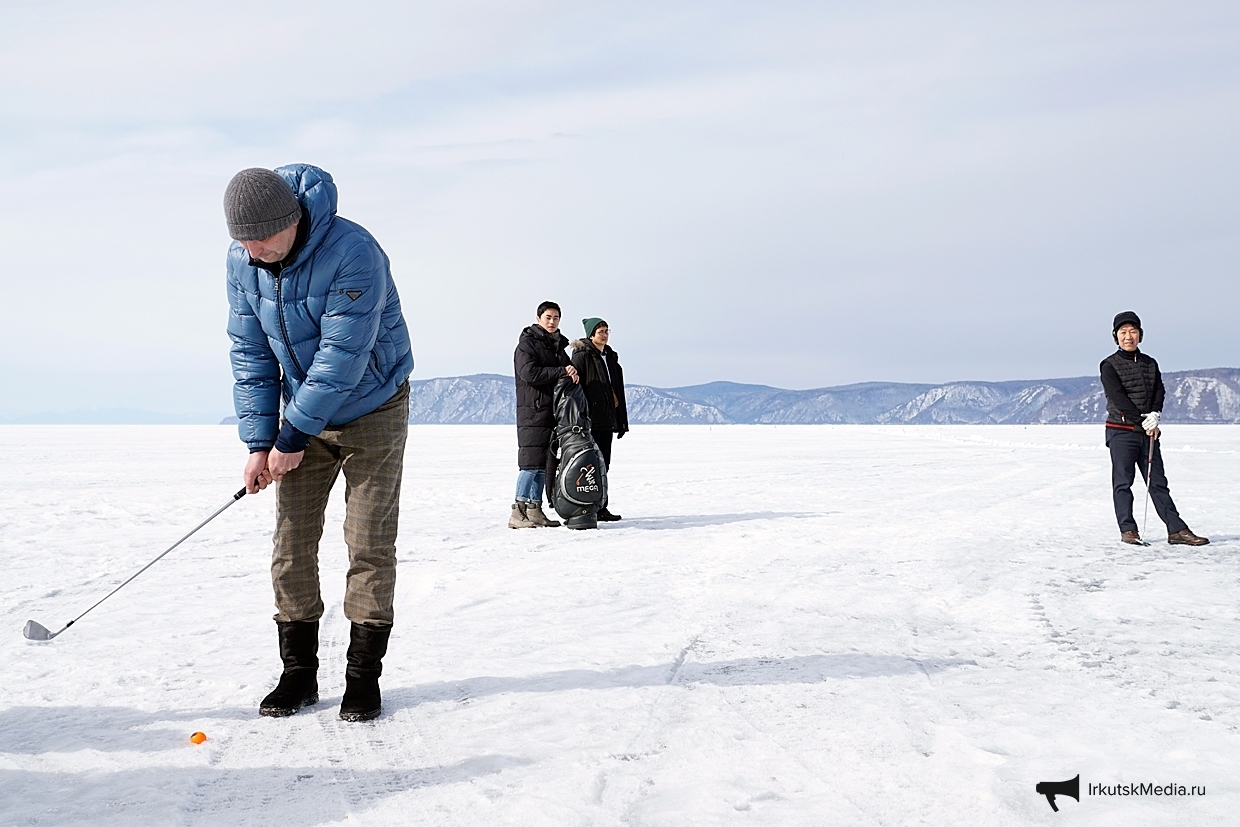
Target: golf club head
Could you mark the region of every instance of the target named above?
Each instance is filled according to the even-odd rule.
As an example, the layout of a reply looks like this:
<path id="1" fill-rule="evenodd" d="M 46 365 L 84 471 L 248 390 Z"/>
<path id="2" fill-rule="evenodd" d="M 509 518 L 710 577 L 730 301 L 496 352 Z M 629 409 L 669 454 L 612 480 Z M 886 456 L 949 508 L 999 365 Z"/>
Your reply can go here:
<path id="1" fill-rule="evenodd" d="M 29 620 L 24 628 L 23 633 L 26 639 L 34 641 L 48 641 L 55 637 L 57 633 L 52 632 L 42 625 L 33 620 Z"/>

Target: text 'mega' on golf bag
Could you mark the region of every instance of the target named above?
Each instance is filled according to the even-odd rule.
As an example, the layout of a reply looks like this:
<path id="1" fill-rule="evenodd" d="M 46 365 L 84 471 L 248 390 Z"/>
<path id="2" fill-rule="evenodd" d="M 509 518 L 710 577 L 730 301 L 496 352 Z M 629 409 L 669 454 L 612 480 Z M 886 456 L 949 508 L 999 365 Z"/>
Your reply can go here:
<path id="1" fill-rule="evenodd" d="M 554 391 L 553 406 L 556 422 L 556 440 L 558 444 L 560 460 L 554 488 L 554 508 L 570 528 L 593 528 L 597 526 L 597 513 L 606 499 L 607 476 L 605 464 L 597 445 L 593 440 L 587 402 L 583 387 L 565 376 L 558 383 Z"/>

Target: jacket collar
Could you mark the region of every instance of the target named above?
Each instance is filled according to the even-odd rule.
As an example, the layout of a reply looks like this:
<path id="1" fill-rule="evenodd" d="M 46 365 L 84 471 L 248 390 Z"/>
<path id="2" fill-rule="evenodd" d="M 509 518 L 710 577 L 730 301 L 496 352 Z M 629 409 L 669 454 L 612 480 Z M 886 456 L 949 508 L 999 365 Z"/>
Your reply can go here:
<path id="1" fill-rule="evenodd" d="M 555 347 L 562 349 L 569 344 L 567 338 L 557 330 L 556 334 L 550 334 L 538 324 L 532 324 L 524 330 L 524 334 L 536 339 L 540 339 L 549 345 Z"/>
<path id="2" fill-rule="evenodd" d="M 602 358 L 610 358 L 614 360 L 619 356 L 609 344 L 605 345 L 601 352 L 588 338 L 576 339 L 571 341 L 571 345 L 575 351 L 585 351 Z"/>

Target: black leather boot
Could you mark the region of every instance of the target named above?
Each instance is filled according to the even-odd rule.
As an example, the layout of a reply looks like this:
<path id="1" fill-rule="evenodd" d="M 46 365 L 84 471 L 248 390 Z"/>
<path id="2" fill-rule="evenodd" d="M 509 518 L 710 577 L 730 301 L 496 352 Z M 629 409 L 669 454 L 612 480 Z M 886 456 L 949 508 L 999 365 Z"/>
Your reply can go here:
<path id="1" fill-rule="evenodd" d="M 378 717 L 382 709 L 379 681 L 382 671 L 382 659 L 386 653 L 391 626 L 378 626 L 353 623 L 351 627 L 351 637 L 347 655 L 346 686 L 340 709 L 340 719 L 352 722 L 368 721 Z"/>
<path id="2" fill-rule="evenodd" d="M 566 528 L 579 530 L 586 529 L 598 529 L 598 513 L 592 510 L 586 513 L 570 517 L 564 523 Z"/>
<path id="3" fill-rule="evenodd" d="M 292 715 L 303 707 L 315 704 L 319 700 L 317 678 L 318 621 L 302 622 L 277 622 L 281 658 L 284 664 L 284 669 L 276 688 L 262 700 L 259 711 L 261 716 L 282 717 Z"/>

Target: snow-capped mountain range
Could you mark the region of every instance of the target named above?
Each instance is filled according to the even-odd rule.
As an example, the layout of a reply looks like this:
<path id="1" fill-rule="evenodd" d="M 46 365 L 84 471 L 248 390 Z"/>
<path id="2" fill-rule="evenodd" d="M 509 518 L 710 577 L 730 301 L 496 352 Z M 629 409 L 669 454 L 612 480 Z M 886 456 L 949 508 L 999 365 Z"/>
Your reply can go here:
<path id="1" fill-rule="evenodd" d="M 630 423 L 699 424 L 757 423 L 774 424 L 868 423 L 873 424 L 966 424 L 1099 423 L 1105 420 L 1105 399 L 1097 376 L 1075 378 L 1000 382 L 956 382 L 939 385 L 874 382 L 806 390 L 791 390 L 726 382 L 667 389 L 634 384 L 627 387 Z M 411 423 L 505 424 L 515 422 L 515 394 L 513 378 L 490 374 L 411 381 Z M 1174 423 L 1240 423 L 1240 368 L 1217 368 L 1163 374 L 1167 392 L 1163 420 Z"/>

